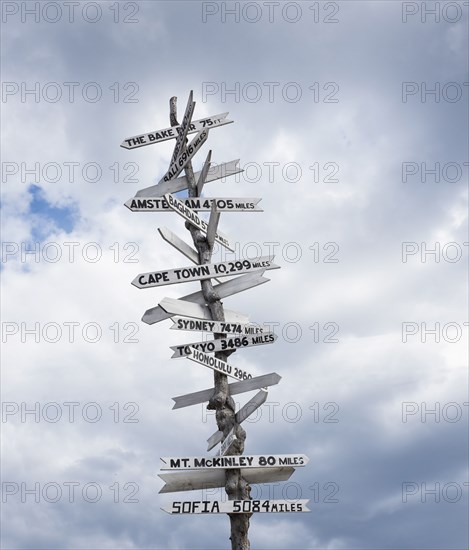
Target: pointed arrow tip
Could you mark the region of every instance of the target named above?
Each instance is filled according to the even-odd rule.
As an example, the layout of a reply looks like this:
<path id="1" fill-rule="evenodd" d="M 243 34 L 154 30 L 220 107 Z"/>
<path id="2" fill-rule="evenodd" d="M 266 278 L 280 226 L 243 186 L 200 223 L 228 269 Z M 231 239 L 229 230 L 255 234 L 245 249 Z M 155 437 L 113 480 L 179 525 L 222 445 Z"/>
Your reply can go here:
<path id="1" fill-rule="evenodd" d="M 149 325 L 153 324 L 150 319 L 151 319 L 151 315 L 150 310 L 147 310 L 143 315 L 141 319 L 141 321 Z"/>

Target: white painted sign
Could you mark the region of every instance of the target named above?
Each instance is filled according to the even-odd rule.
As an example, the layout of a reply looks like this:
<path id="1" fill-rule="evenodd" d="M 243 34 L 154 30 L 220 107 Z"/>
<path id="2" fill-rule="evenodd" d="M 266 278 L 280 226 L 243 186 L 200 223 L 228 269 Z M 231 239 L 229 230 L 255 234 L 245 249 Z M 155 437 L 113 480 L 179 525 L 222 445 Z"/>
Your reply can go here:
<path id="1" fill-rule="evenodd" d="M 209 171 L 211 160 L 211 156 L 212 152 L 210 149 L 204 163 L 204 165 L 197 180 L 196 187 L 197 192 L 197 196 L 201 197 L 203 187 Z"/>
<path id="2" fill-rule="evenodd" d="M 173 162 L 171 162 L 169 169 L 159 182 L 159 184 L 173 179 L 180 174 L 186 165 L 195 155 L 205 142 L 208 136 L 208 130 L 203 130 L 197 134 L 191 142 L 187 145 Z"/>
<path id="3" fill-rule="evenodd" d="M 158 493 L 164 493 L 204 489 L 225 486 L 225 471 L 222 469 L 206 469 L 188 471 L 163 473 L 157 475 L 166 483 Z M 295 471 L 294 467 L 278 467 L 274 468 L 257 468 L 247 469 L 243 471 L 243 478 L 250 484 L 275 482 L 288 480 Z"/>
<path id="4" fill-rule="evenodd" d="M 246 371 L 240 368 L 231 365 L 222 360 L 192 348 L 190 354 L 186 356 L 186 358 L 220 373 L 228 376 L 237 380 L 246 380 L 253 377 L 252 375 Z"/>
<path id="5" fill-rule="evenodd" d="M 208 223 L 197 215 L 198 214 L 185 205 L 184 202 L 175 197 L 170 194 L 166 194 L 164 197 L 171 208 L 189 222 L 206 234 L 208 229 Z M 215 236 L 215 241 L 221 244 L 231 251 L 235 251 L 230 244 L 228 238 L 220 232 L 218 230 Z"/>
<path id="6" fill-rule="evenodd" d="M 231 383 L 229 385 L 229 394 L 234 395 L 278 384 L 281 378 L 277 373 L 272 373 L 263 375 L 243 381 Z M 210 388 L 196 392 L 175 397 L 172 398 L 175 403 L 172 410 L 177 409 L 202 403 L 207 402 L 211 399 L 215 392 L 215 388 Z"/>
<path id="7" fill-rule="evenodd" d="M 199 256 L 197 251 L 186 243 L 171 231 L 168 228 L 162 227 L 157 229 L 158 230 L 162 238 L 196 265 L 199 265 Z M 214 280 L 217 282 L 222 282 L 217 278 Z"/>
<path id="8" fill-rule="evenodd" d="M 263 404 L 266 400 L 268 395 L 268 390 L 262 389 L 252 398 L 236 413 L 235 417 L 236 423 L 241 424 Z"/>
<path id="9" fill-rule="evenodd" d="M 187 501 L 175 501 L 160 509 L 170 514 L 215 514 L 222 513 L 226 514 L 239 513 L 251 513 L 255 512 L 274 513 L 303 512 L 311 512 L 307 505 L 310 499 L 288 500 L 267 500 L 240 500 L 218 501 L 205 500 Z"/>
<path id="10" fill-rule="evenodd" d="M 188 207 L 197 212 L 210 212 L 214 202 L 219 212 L 264 212 L 257 204 L 262 200 L 261 198 L 243 197 L 239 198 L 231 197 L 224 198 L 212 197 L 184 198 L 180 199 L 183 204 Z M 128 200 L 124 203 L 127 208 L 134 212 L 173 212 L 164 198 L 142 197 L 134 197 Z"/>
<path id="11" fill-rule="evenodd" d="M 226 453 L 229 449 L 231 445 L 237 438 L 235 432 L 235 426 L 233 426 L 233 427 L 230 431 L 227 436 L 224 440 L 222 440 L 220 447 L 216 454 L 218 456 L 222 456 L 226 454 Z"/>
<path id="12" fill-rule="evenodd" d="M 180 252 L 187 258 L 194 263 L 198 265 L 199 263 L 199 257 L 197 251 L 176 235 L 172 231 L 165 227 L 160 227 L 158 231 L 163 239 L 175 248 Z"/>
<path id="13" fill-rule="evenodd" d="M 270 455 L 266 454 L 264 455 L 235 455 L 215 457 L 163 457 L 160 459 L 163 463 L 160 470 L 184 470 L 225 468 L 223 469 L 238 468 L 258 468 L 262 467 L 266 468 L 282 466 L 303 467 L 309 462 L 309 458 L 303 454 L 290 454 Z"/>
<path id="14" fill-rule="evenodd" d="M 270 279 L 262 276 L 262 272 L 254 272 L 242 275 L 214 286 L 213 288 L 217 293 L 221 299 L 268 282 Z M 175 313 L 168 313 L 158 306 L 147 310 L 142 317 L 142 321 L 148 324 L 153 324 L 169 318 L 179 314 Z M 196 303 L 200 305 L 204 305 L 206 301 L 201 290 L 183 297 L 180 300 Z M 205 315 L 200 318 L 205 318 Z"/>
<path id="15" fill-rule="evenodd" d="M 165 298 L 158 304 L 164 311 L 170 315 L 180 314 L 183 313 L 187 316 L 193 316 L 197 318 L 211 319 L 211 313 L 208 307 L 195 303 L 188 302 L 182 299 Z M 247 321 L 248 317 L 244 314 L 225 309 L 224 312 L 226 319 L 235 322 L 240 322 Z"/>
<path id="16" fill-rule="evenodd" d="M 175 179 L 148 187 L 140 190 L 136 193 L 136 197 L 162 197 L 167 193 L 175 193 L 189 188 L 190 186 L 186 176 L 182 176 Z M 238 167 L 239 159 L 226 163 L 218 164 L 211 164 L 211 165 L 206 178 L 205 183 L 225 178 L 243 172 L 244 170 Z M 200 177 L 203 171 L 199 171 L 194 174 L 195 178 Z"/>
<path id="17" fill-rule="evenodd" d="M 258 335 L 242 336 L 235 336 L 213 340 L 209 340 L 181 345 L 171 346 L 170 347 L 174 352 L 171 358 L 179 358 L 187 356 L 190 351 L 190 346 L 206 353 L 210 353 L 222 351 L 231 351 L 236 349 L 274 343 L 278 337 L 273 332 L 269 332 Z"/>
<path id="18" fill-rule="evenodd" d="M 276 269 L 281 267 L 273 263 L 274 256 L 263 256 L 263 257 L 247 260 L 220 262 L 212 264 L 203 264 L 199 265 L 159 271 L 142 273 L 136 276 L 132 282 L 133 285 L 142 289 L 170 285 L 178 283 L 194 281 L 219 277 L 223 277 L 251 272 L 261 269 L 266 270 Z"/>
<path id="19" fill-rule="evenodd" d="M 206 234 L 206 241 L 210 251 L 213 247 L 217 233 L 217 230 L 220 217 L 220 212 L 218 212 L 215 202 L 212 202 L 211 209 L 208 226 Z"/>
<path id="20" fill-rule="evenodd" d="M 195 103 L 193 100 L 193 91 L 191 90 L 182 123 L 177 129 L 178 135 L 171 160 L 171 164 L 175 161 L 179 154 L 185 146 L 185 142 L 189 127 L 195 107 Z"/>
<path id="21" fill-rule="evenodd" d="M 247 335 L 253 335 L 262 334 L 269 331 L 268 329 L 252 323 L 245 324 L 214 321 L 207 321 L 197 320 L 182 316 L 176 316 L 172 317 L 173 323 L 172 330 L 180 330 L 202 332 L 209 332 L 222 334 Z"/>
<path id="22" fill-rule="evenodd" d="M 165 141 L 174 138 L 178 138 L 178 130 L 181 126 L 176 126 L 130 137 L 124 140 L 120 146 L 127 149 L 133 149 L 144 146 Z M 189 124 L 188 134 L 198 132 L 206 128 L 211 129 L 219 127 L 234 122 L 231 120 L 226 120 L 227 112 L 193 121 Z"/>

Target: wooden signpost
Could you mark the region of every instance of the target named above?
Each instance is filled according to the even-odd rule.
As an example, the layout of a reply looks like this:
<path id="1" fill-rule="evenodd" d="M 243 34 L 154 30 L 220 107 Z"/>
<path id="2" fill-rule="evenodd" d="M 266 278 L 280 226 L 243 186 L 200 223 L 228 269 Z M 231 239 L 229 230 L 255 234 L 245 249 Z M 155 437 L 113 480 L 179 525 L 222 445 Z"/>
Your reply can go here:
<path id="1" fill-rule="evenodd" d="M 205 500 L 175 501 L 161 509 L 170 514 L 228 514 L 230 519 L 232 549 L 245 550 L 249 548 L 248 534 L 250 517 L 254 513 L 309 512 L 307 500 L 251 500 L 249 484 L 278 482 L 288 480 L 297 467 L 305 466 L 309 459 L 302 454 L 243 455 L 246 434 L 240 425 L 266 402 L 267 388 L 277 385 L 281 378 L 277 373 L 254 375 L 228 356 L 243 348 L 274 343 L 277 337 L 266 327 L 250 323 L 247 315 L 224 309 L 221 300 L 269 281 L 264 275 L 265 270 L 277 269 L 272 256 L 211 263 L 211 256 L 215 241 L 234 253 L 231 241 L 218 228 L 222 212 L 262 212 L 258 205 L 261 199 L 241 197 L 200 197 L 206 183 L 241 173 L 238 160 L 217 164 L 212 162 L 212 151 L 208 152 L 200 170 L 194 173 L 192 161 L 207 139 L 209 130 L 231 123 L 226 113 L 192 121 L 195 104 L 191 91 L 181 124 L 177 123 L 177 98 L 170 99 L 170 127 L 125 139 L 120 146 L 130 150 L 174 138 L 175 144 L 168 168 L 157 184 L 139 190 L 124 204 L 131 212 L 175 212 L 184 219 L 193 241 L 194 248 L 165 227 L 157 229 L 162 238 L 192 263 L 189 267 L 177 267 L 139 273 L 131 283 L 141 289 L 199 281 L 201 290 L 178 298 L 162 298 L 158 305 L 145 311 L 142 321 L 150 325 L 171 317 L 173 324 L 172 329 L 213 333 L 215 339 L 172 346 L 173 358 L 182 358 L 213 370 L 213 387 L 173 398 L 173 410 L 207 402 L 207 407 L 216 411 L 218 430 L 208 438 L 208 451 L 220 444 L 216 456 L 163 457 L 160 477 L 164 482 L 161 493 L 184 491 L 225 486 L 229 501 Z M 237 412 L 232 396 L 258 390 Z M 189 197 L 177 197 L 173 194 L 186 190 Z M 186 136 L 197 133 L 189 144 Z M 210 213 L 208 221 L 203 216 L 205 212 Z"/>

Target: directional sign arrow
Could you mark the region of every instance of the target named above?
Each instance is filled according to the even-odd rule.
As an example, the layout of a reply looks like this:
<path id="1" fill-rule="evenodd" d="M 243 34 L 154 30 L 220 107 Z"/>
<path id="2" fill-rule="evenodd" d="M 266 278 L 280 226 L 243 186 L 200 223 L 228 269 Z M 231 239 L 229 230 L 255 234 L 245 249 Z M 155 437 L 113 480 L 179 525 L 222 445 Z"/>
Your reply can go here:
<path id="1" fill-rule="evenodd" d="M 211 161 L 211 157 L 212 151 L 210 150 L 206 158 L 202 171 L 201 171 L 196 184 L 197 194 L 200 198 L 204 184 L 207 177 L 210 166 Z"/>
<path id="2" fill-rule="evenodd" d="M 156 143 L 159 143 L 173 138 L 177 138 L 180 126 L 175 126 L 151 132 L 130 137 L 124 140 L 120 146 L 127 149 L 132 149 Z M 188 133 L 192 133 L 197 132 L 206 128 L 211 129 L 219 127 L 234 122 L 231 120 L 226 120 L 227 112 L 190 122 Z"/>
<path id="3" fill-rule="evenodd" d="M 180 252 L 192 262 L 198 265 L 199 263 L 199 257 L 197 251 L 176 235 L 172 231 L 165 227 L 160 227 L 158 230 L 162 238 Z"/>
<path id="4" fill-rule="evenodd" d="M 212 202 L 210 216 L 206 234 L 206 238 L 208 246 L 210 250 L 213 248 L 214 243 L 217 236 L 217 230 L 220 217 L 220 213 L 218 212 L 216 202 Z"/>
<path id="5" fill-rule="evenodd" d="M 309 463 L 309 458 L 303 454 L 286 454 L 272 455 L 267 454 L 263 455 L 234 455 L 218 457 L 160 457 L 163 464 L 160 468 L 162 470 L 187 470 L 208 469 L 253 468 L 258 468 L 262 467 L 267 468 L 282 466 L 302 467 Z"/>
<path id="6" fill-rule="evenodd" d="M 186 243 L 171 231 L 167 228 L 163 227 L 161 228 L 157 228 L 162 238 L 191 261 L 195 264 L 199 265 L 199 257 L 198 252 Z M 221 282 L 217 277 L 216 282 Z"/>
<path id="7" fill-rule="evenodd" d="M 180 199 L 186 206 L 197 212 L 210 212 L 213 204 L 215 204 L 219 212 L 264 212 L 257 204 L 263 199 L 250 197 L 229 197 L 225 198 L 215 197 L 197 197 L 193 198 L 184 198 Z M 163 197 L 154 197 L 136 196 L 127 200 L 124 204 L 128 209 L 134 212 L 173 212 Z"/>
<path id="8" fill-rule="evenodd" d="M 158 304 L 168 315 L 183 314 L 187 316 L 192 316 L 196 318 L 200 318 L 211 319 L 212 317 L 209 307 L 186 301 L 182 299 L 165 298 Z M 248 318 L 246 315 L 229 310 L 224 309 L 224 314 L 226 319 L 235 322 L 247 322 Z"/>
<path id="9" fill-rule="evenodd" d="M 239 410 L 235 415 L 236 423 L 240 424 L 247 418 L 265 402 L 267 398 L 268 392 L 262 389 L 258 393 Z M 208 444 L 207 450 L 209 451 L 220 442 L 223 438 L 223 431 L 217 431 L 207 440 Z"/>
<path id="10" fill-rule="evenodd" d="M 159 182 L 159 184 L 173 179 L 180 174 L 186 165 L 195 155 L 205 142 L 208 136 L 208 130 L 202 130 L 197 134 L 189 144 L 178 156 L 170 165 L 169 169 Z"/>
<path id="11" fill-rule="evenodd" d="M 172 502 L 161 509 L 168 514 L 244 514 L 254 512 L 311 512 L 307 505 L 309 501 L 306 497 L 298 500 L 269 500 L 265 499 L 261 500 L 229 500 L 225 501 L 217 500 L 180 500 Z"/>
<path id="12" fill-rule="evenodd" d="M 238 324 L 214 321 L 210 322 L 202 321 L 197 321 L 191 318 L 187 318 L 183 316 L 172 316 L 173 325 L 169 328 L 173 330 L 180 330 L 202 332 L 209 332 L 221 334 L 231 334 L 239 336 L 262 334 L 269 331 L 269 327 L 263 327 L 254 323 L 242 324 Z"/>
<path id="13" fill-rule="evenodd" d="M 171 358 L 180 358 L 188 355 L 191 347 L 207 353 L 210 353 L 222 351 L 231 351 L 236 349 L 274 343 L 278 337 L 273 332 L 269 332 L 258 335 L 253 335 L 241 337 L 237 336 L 214 340 L 204 341 L 194 343 L 190 343 L 182 345 L 170 346 L 174 353 Z"/>
<path id="14" fill-rule="evenodd" d="M 190 186 L 186 176 L 182 176 L 175 179 L 148 187 L 140 190 L 136 193 L 136 197 L 162 197 L 167 193 L 175 193 L 189 188 Z M 245 170 L 238 168 L 239 159 L 217 165 L 211 165 L 206 178 L 205 183 L 222 179 L 242 172 Z M 200 178 L 202 171 L 194 173 L 195 178 Z"/>
<path id="15" fill-rule="evenodd" d="M 170 514 L 196 514 L 219 513 L 233 514 L 234 513 L 249 513 L 253 512 L 272 513 L 305 512 L 311 512 L 307 505 L 310 499 L 288 500 L 265 500 L 240 500 L 218 501 L 204 500 L 200 501 L 175 501 L 160 509 Z"/>
<path id="16" fill-rule="evenodd" d="M 246 380 L 229 384 L 229 394 L 234 395 L 278 384 L 281 378 L 277 373 L 271 373 L 269 374 L 263 375 Z M 215 393 L 215 388 L 210 388 L 196 392 L 175 397 L 172 398 L 175 403 L 173 407 L 173 410 L 206 402 L 210 400 Z"/>
<path id="17" fill-rule="evenodd" d="M 208 469 L 204 470 L 188 471 L 174 473 L 169 473 L 157 474 L 166 483 L 158 493 L 165 493 L 221 487 L 225 485 L 225 473 L 223 469 Z M 292 467 L 277 467 L 275 468 L 255 468 L 243 470 L 243 477 L 249 484 L 266 483 L 288 480 L 296 469 Z"/>
<path id="18" fill-rule="evenodd" d="M 261 389 L 255 396 L 238 411 L 235 415 L 236 423 L 240 424 L 254 412 L 266 401 L 268 394 L 267 390 Z"/>
<path id="19" fill-rule="evenodd" d="M 233 426 L 224 440 L 222 440 L 220 447 L 217 453 L 217 456 L 223 456 L 229 449 L 231 445 L 237 438 L 235 432 L 236 426 Z"/>
<path id="20" fill-rule="evenodd" d="M 223 277 L 251 272 L 258 270 L 267 270 L 276 269 L 281 267 L 273 263 L 274 256 L 265 256 L 249 260 L 238 261 L 220 262 L 212 264 L 204 264 L 193 267 L 191 266 L 159 271 L 142 273 L 136 276 L 132 282 L 133 285 L 142 289 L 170 285 L 178 283 L 195 281 L 219 277 Z"/>
<path id="21" fill-rule="evenodd" d="M 170 207 L 187 221 L 202 231 L 203 233 L 207 234 L 209 227 L 208 223 L 197 215 L 197 213 L 185 205 L 184 202 L 168 193 L 164 197 Z M 216 241 L 224 246 L 229 250 L 233 252 L 235 251 L 230 244 L 228 238 L 219 231 L 218 230 L 214 238 Z"/>
<path id="22" fill-rule="evenodd" d="M 267 282 L 271 280 L 262 276 L 262 272 L 255 272 L 245 274 L 214 286 L 213 289 L 221 299 Z M 159 305 L 146 311 L 142 317 L 142 321 L 148 324 L 152 324 L 171 317 L 174 314 L 166 313 Z M 181 300 L 189 302 L 197 303 L 201 305 L 205 304 L 205 299 L 201 290 L 181 298 Z"/>
<path id="23" fill-rule="evenodd" d="M 252 375 L 240 368 L 231 365 L 222 360 L 192 348 L 190 354 L 186 356 L 186 358 L 220 373 L 228 376 L 237 380 L 245 380 L 252 377 Z M 223 438 L 223 432 L 219 432 L 221 435 L 216 444 L 220 442 Z"/>

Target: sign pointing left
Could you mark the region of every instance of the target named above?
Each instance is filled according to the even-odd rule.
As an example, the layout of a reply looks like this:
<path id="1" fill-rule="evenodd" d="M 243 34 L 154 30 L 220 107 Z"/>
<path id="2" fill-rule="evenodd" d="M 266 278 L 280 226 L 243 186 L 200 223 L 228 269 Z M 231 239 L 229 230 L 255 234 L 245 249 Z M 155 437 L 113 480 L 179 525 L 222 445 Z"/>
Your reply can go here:
<path id="1" fill-rule="evenodd" d="M 274 256 L 265 256 L 255 259 L 224 262 L 220 262 L 212 264 L 204 264 L 161 271 L 142 273 L 136 276 L 132 283 L 135 287 L 143 289 L 175 284 L 177 283 L 195 281 L 219 277 L 223 277 L 256 271 L 260 269 L 269 270 L 281 267 L 273 263 Z"/>

